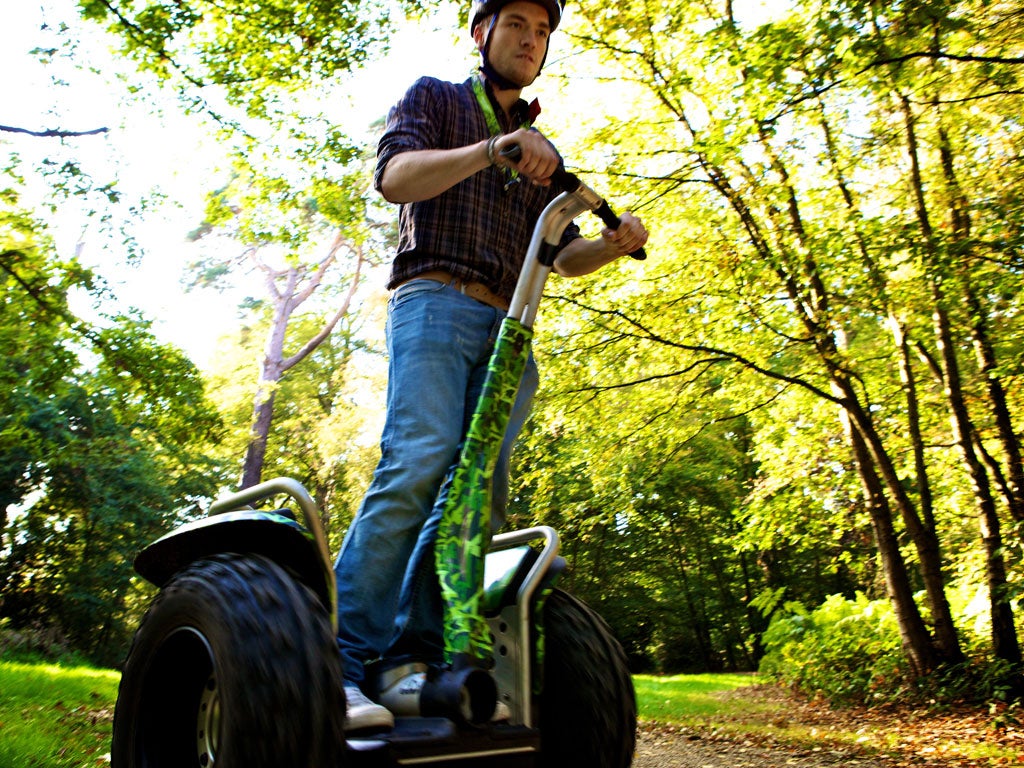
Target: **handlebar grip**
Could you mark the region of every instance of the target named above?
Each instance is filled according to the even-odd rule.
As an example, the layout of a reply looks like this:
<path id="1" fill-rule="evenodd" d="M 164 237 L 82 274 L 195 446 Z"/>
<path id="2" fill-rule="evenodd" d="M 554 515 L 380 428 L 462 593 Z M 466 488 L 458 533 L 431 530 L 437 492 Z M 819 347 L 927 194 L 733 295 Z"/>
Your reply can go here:
<path id="1" fill-rule="evenodd" d="M 579 188 L 581 182 L 575 175 L 565 170 L 561 164 L 551 176 L 552 182 L 560 189 L 571 194 Z M 594 212 L 606 226 L 613 230 L 617 230 L 621 224 L 621 219 L 615 214 L 606 201 L 602 199 L 601 204 Z M 518 163 L 522 155 L 521 147 L 517 144 L 513 144 L 499 151 L 501 156 L 514 163 Z M 646 250 L 642 247 L 628 254 L 631 257 L 637 260 L 643 260 L 647 258 Z"/>
<path id="2" fill-rule="evenodd" d="M 601 205 L 594 212 L 608 228 L 616 231 L 621 224 L 621 220 L 617 214 L 615 214 L 606 201 L 602 200 Z M 645 249 L 641 247 L 627 254 L 635 260 L 645 260 L 647 256 Z"/>

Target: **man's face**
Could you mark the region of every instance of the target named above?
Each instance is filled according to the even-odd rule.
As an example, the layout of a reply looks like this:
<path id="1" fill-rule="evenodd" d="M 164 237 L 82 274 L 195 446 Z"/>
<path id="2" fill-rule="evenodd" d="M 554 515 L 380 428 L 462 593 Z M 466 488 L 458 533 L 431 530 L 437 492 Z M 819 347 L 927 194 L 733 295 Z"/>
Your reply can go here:
<path id="1" fill-rule="evenodd" d="M 545 58 L 550 34 L 550 23 L 548 13 L 542 6 L 527 0 L 520 0 L 508 4 L 500 10 L 491 35 L 489 58 L 491 64 L 502 76 L 523 87 L 530 85 L 536 78 Z M 474 37 L 478 46 L 482 48 L 489 21 L 485 19 L 474 30 Z"/>

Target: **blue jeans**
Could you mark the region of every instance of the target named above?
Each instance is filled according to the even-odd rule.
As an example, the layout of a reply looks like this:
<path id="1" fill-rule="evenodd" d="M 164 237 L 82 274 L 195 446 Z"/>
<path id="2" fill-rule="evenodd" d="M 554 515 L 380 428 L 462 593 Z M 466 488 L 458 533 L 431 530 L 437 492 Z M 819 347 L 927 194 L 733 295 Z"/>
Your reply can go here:
<path id="1" fill-rule="evenodd" d="M 388 305 L 387 338 L 389 361 L 386 414 L 381 443 L 381 458 L 354 522 L 347 532 L 334 568 L 338 590 L 339 643 L 346 681 L 359 684 L 364 678 L 364 664 L 382 657 L 414 652 L 421 656 L 441 658 L 442 624 L 439 589 L 434 566 L 433 547 L 450 475 L 483 384 L 488 362 L 504 313 L 479 302 L 440 282 L 423 279 L 408 281 L 393 292 Z M 494 475 L 492 530 L 503 524 L 508 497 L 508 470 L 512 445 L 526 418 L 539 381 L 532 354 L 523 377 Z"/>

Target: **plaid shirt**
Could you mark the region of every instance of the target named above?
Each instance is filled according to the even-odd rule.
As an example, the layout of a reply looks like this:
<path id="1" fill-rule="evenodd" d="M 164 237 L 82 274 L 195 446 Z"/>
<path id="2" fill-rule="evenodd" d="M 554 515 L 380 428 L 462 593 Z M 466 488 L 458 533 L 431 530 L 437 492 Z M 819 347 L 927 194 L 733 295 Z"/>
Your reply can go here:
<path id="1" fill-rule="evenodd" d="M 469 177 L 433 199 L 400 205 L 399 242 L 388 285 L 389 289 L 423 271 L 442 270 L 469 282 L 481 282 L 504 299 L 510 300 L 537 220 L 546 205 L 558 194 L 554 187 L 541 187 L 525 181 L 506 187 L 507 178 L 503 168 L 491 167 Z M 480 142 L 490 136 L 486 119 L 473 91 L 472 78 L 459 85 L 425 77 L 415 82 L 389 114 L 385 130 L 378 147 L 374 184 L 379 192 L 384 168 L 392 157 L 406 151 L 426 149 L 450 149 Z M 527 103 L 519 100 L 510 119 L 495 101 L 489 87 L 487 91 L 504 133 L 520 128 L 526 117 Z M 562 246 L 579 235 L 577 225 L 571 223 L 562 238 Z"/>

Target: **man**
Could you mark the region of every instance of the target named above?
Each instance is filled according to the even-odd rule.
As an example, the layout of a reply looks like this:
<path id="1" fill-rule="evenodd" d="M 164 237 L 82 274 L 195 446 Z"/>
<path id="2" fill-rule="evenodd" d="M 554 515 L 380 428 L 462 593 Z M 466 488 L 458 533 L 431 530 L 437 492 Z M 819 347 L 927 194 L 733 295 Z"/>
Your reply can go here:
<path id="1" fill-rule="evenodd" d="M 403 655 L 434 661 L 441 659 L 441 609 L 432 549 L 446 491 L 445 480 L 455 461 L 484 379 L 496 332 L 507 310 L 534 225 L 545 205 L 556 195 L 548 178 L 561 162 L 558 153 L 542 134 L 530 128 L 530 109 L 520 98 L 521 90 L 535 80 L 546 58 L 550 33 L 558 26 L 564 0 L 488 0 L 475 3 L 470 19 L 471 32 L 482 59 L 480 74 L 459 85 L 421 77 L 391 111 L 378 150 L 375 186 L 389 202 L 400 203 L 400 241 L 391 272 L 387 328 L 389 371 L 386 420 L 381 441 L 381 460 L 335 565 L 339 605 L 339 643 L 343 660 L 350 731 L 391 727 L 394 716 L 361 692 L 366 662 Z M 565 277 L 589 273 L 644 244 L 648 235 L 639 219 L 627 213 L 617 231 L 605 230 L 598 239 L 583 239 L 573 224 L 567 230 L 553 269 Z M 532 358 L 527 365 L 494 477 L 492 524 L 496 527 L 504 520 L 509 453 L 527 413 L 538 378 Z M 514 166 L 499 154 L 513 143 L 521 147 L 522 157 Z"/>

